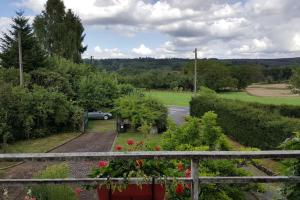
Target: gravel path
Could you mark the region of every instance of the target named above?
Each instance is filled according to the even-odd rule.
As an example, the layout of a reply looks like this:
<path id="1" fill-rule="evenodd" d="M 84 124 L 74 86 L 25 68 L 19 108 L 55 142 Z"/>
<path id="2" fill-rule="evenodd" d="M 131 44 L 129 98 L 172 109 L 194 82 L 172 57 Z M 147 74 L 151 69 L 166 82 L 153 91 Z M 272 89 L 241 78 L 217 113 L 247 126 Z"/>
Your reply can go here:
<path id="1" fill-rule="evenodd" d="M 116 132 L 107 132 L 103 133 L 87 133 L 64 145 L 50 152 L 64 153 L 71 152 L 103 152 L 110 151 L 111 147 L 116 136 Z M 37 172 L 46 168 L 50 164 L 56 164 L 57 162 L 27 162 L 20 165 L 10 169 L 5 172 L 4 177 L 7 178 L 32 178 L 33 174 Z M 71 177 L 75 177 L 82 178 L 87 176 L 91 168 L 91 167 L 95 166 L 95 162 L 85 161 L 87 162 L 69 162 L 71 170 Z M 9 193 L 10 199 L 17 199 L 15 200 L 23 199 L 24 193 L 18 188 L 10 188 Z M 80 199 L 87 200 L 92 200 L 97 198 L 95 190 L 88 192 L 83 192 Z M 0 199 L 2 199 L 1 195 Z"/>

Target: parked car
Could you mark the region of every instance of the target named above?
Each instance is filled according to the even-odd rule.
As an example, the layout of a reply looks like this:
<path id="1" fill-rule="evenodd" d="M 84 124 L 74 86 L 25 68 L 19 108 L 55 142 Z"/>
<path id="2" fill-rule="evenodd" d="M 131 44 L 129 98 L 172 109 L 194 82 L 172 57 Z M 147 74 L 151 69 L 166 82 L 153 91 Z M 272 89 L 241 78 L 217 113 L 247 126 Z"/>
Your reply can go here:
<path id="1" fill-rule="evenodd" d="M 107 112 L 98 111 L 94 111 L 92 112 L 88 112 L 88 119 L 92 119 L 99 120 L 99 119 L 103 120 L 107 120 L 112 118 L 112 114 Z"/>

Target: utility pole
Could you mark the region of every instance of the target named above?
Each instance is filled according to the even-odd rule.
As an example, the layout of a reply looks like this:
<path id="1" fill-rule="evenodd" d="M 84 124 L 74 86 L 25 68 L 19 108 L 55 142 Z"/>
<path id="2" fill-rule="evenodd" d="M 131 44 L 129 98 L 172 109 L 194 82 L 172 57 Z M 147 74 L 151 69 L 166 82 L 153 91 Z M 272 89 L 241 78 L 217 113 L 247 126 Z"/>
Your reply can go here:
<path id="1" fill-rule="evenodd" d="M 194 51 L 195 55 L 195 59 L 194 72 L 194 93 L 196 96 L 197 90 L 197 49 L 196 47 Z"/>
<path id="2" fill-rule="evenodd" d="M 24 85 L 23 70 L 22 55 L 21 35 L 21 30 L 19 30 L 18 33 L 18 40 L 19 56 L 19 64 L 20 80 L 20 85 L 22 86 Z"/>
<path id="3" fill-rule="evenodd" d="M 93 65 L 93 56 L 91 56 L 90 59 L 90 64 Z"/>

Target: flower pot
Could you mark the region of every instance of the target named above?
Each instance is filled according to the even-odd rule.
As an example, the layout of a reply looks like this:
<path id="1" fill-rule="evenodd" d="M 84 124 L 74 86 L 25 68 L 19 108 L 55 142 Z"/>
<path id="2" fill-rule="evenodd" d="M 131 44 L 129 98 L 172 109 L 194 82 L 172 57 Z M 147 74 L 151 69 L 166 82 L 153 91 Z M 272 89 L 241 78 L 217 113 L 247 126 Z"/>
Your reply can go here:
<path id="1" fill-rule="evenodd" d="M 164 200 L 165 194 L 165 189 L 163 185 L 157 184 L 151 185 L 153 184 L 143 184 L 142 187 L 141 187 L 137 185 L 128 185 L 128 187 L 122 191 L 121 192 L 117 191 L 117 190 L 113 192 L 113 191 L 109 189 L 105 186 L 100 187 L 97 189 L 98 195 L 99 200 Z"/>

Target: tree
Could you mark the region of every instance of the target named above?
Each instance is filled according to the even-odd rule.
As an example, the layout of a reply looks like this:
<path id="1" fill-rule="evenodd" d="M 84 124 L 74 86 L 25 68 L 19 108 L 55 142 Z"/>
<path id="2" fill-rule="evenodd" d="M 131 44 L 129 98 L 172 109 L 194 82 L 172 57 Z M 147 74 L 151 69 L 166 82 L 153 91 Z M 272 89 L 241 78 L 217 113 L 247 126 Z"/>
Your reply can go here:
<path id="1" fill-rule="evenodd" d="M 300 85 L 300 70 L 299 68 L 295 68 L 293 71 L 293 74 L 290 80 L 290 84 L 291 84 L 295 92 L 299 93 Z"/>
<path id="2" fill-rule="evenodd" d="M 1 51 L 0 58 L 2 67 L 7 68 L 19 68 L 19 62 L 18 58 L 19 54 L 18 49 L 18 36 L 19 30 L 21 33 L 22 43 L 21 43 L 23 58 L 23 66 L 25 73 L 40 67 L 44 67 L 46 63 L 45 60 L 46 58 L 45 53 L 39 45 L 38 42 L 33 33 L 32 27 L 28 23 L 29 19 L 23 16 L 23 12 L 20 11 L 15 13 L 17 16 L 12 19 L 13 23 L 11 26 L 11 30 L 9 30 L 9 33 L 4 34 L 0 41 L 1 42 L 0 47 Z"/>
<path id="3" fill-rule="evenodd" d="M 255 66 L 238 66 L 232 67 L 231 71 L 233 78 L 235 78 L 237 81 L 237 89 L 243 89 L 250 85 L 250 84 L 264 80 L 264 77 L 262 69 L 260 66 Z"/>
<path id="4" fill-rule="evenodd" d="M 62 0 L 48 0 L 45 6 L 45 10 L 39 15 L 35 19 L 33 25 L 37 36 L 39 40 L 42 44 L 45 49 L 51 54 L 55 54 L 78 63 L 81 62 L 81 55 L 87 48 L 82 45 L 85 35 L 83 34 L 84 30 L 80 18 L 73 13 L 70 9 L 66 12 L 65 10 L 65 6 Z"/>
<path id="5" fill-rule="evenodd" d="M 230 88 L 236 88 L 236 86 L 237 80 L 232 77 L 231 73 L 230 68 L 225 66 L 222 62 L 212 59 L 202 59 L 204 60 L 199 60 L 198 64 L 197 79 L 199 84 L 203 86 L 205 86 L 211 89 L 218 91 Z M 185 68 L 185 73 L 190 75 L 191 76 L 194 72 L 194 63 L 190 61 Z"/>

